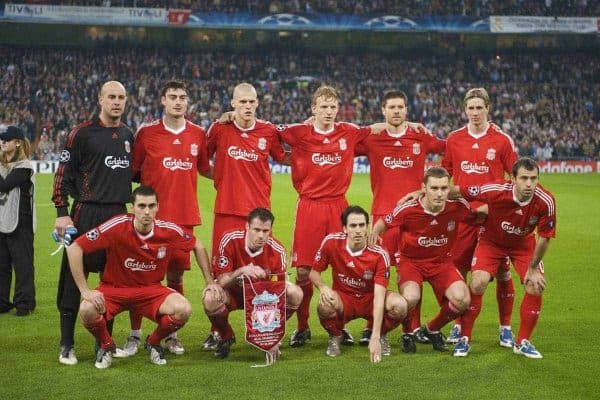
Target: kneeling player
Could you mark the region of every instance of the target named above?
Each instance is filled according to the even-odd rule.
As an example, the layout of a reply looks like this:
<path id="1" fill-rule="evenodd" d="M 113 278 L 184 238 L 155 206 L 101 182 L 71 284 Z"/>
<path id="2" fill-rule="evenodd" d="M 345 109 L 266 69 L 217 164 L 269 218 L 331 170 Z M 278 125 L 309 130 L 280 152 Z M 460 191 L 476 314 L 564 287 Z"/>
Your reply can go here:
<path id="1" fill-rule="evenodd" d="M 234 332 L 228 321 L 229 311 L 243 309 L 244 305 L 242 281 L 243 274 L 253 280 L 268 280 L 275 276 L 279 280 L 285 279 L 286 263 L 284 246 L 276 239 L 271 236 L 272 227 L 274 220 L 273 214 L 265 208 L 256 208 L 249 213 L 245 230 L 238 230 L 229 232 L 224 235 L 218 248 L 218 257 L 213 257 L 213 273 L 219 286 L 225 289 L 224 295 L 220 296 L 215 292 L 208 290 L 204 293 L 203 302 L 206 313 L 218 334 L 218 342 L 214 357 L 222 359 L 229 355 L 231 345 L 235 342 Z M 296 285 L 286 281 L 286 319 L 289 319 L 302 300 L 302 290 Z M 274 349 L 275 354 L 279 349 Z"/>
<path id="2" fill-rule="evenodd" d="M 377 221 L 373 229 L 372 241 L 376 242 L 381 234 L 389 228 L 399 229 L 399 246 L 400 260 L 398 270 L 399 279 L 398 283 L 399 289 L 411 310 L 420 300 L 423 281 L 429 281 L 441 308 L 437 316 L 421 327 L 421 334 L 428 337 L 435 350 L 444 351 L 448 349 L 440 332 L 441 328 L 465 311 L 470 302 L 469 291 L 462 276 L 451 261 L 450 252 L 456 238 L 456 229 L 458 222 L 475 222 L 477 215 L 464 200 L 448 200 L 449 187 L 449 173 L 441 167 L 431 167 L 425 174 L 422 186 L 423 195 L 417 199 L 400 205 L 384 218 Z M 416 350 L 414 332 L 405 329 L 402 336 L 402 351 L 413 354 Z"/>
<path id="3" fill-rule="evenodd" d="M 389 279 L 389 254 L 379 246 L 367 246 L 369 217 L 367 212 L 359 206 L 349 206 L 342 214 L 341 218 L 344 231 L 326 236 L 315 258 L 315 262 L 310 274 L 311 281 L 320 291 L 319 304 L 317 310 L 322 325 L 329 334 L 329 339 L 326 354 L 334 358 L 341 354 L 340 346 L 343 336 L 342 330 L 346 322 L 358 318 L 373 319 L 373 329 L 369 346 L 371 362 L 381 362 L 381 355 L 391 355 L 391 350 L 385 334 L 400 324 L 401 320 L 406 317 L 407 307 L 405 299 L 398 294 L 386 290 Z M 326 286 L 320 275 L 328 266 L 332 265 L 332 288 Z"/>
<path id="4" fill-rule="evenodd" d="M 516 342 L 513 347 L 514 353 L 537 359 L 542 358 L 542 354 L 530 343 L 530 337 L 537 322 L 542 307 L 542 295 L 546 285 L 542 260 L 551 238 L 555 237 L 556 225 L 556 206 L 554 196 L 539 184 L 539 167 L 533 159 L 525 157 L 514 163 L 510 182 L 499 182 L 480 186 L 460 187 L 461 194 L 468 200 L 475 200 L 487 203 L 490 211 L 473 258 L 472 277 L 470 286 L 472 302 L 470 307 L 463 315 L 463 336 L 457 344 L 453 352 L 454 356 L 467 356 L 470 351 L 470 342 L 473 325 L 481 309 L 483 295 L 490 281 L 504 265 L 506 257 L 509 257 L 526 289 L 520 307 L 521 322 Z"/>
<path id="5" fill-rule="evenodd" d="M 183 296 L 172 289 L 162 286 L 170 256 L 173 251 L 194 251 L 197 261 L 206 274 L 209 269 L 207 254 L 203 244 L 174 224 L 154 219 L 158 209 L 157 196 L 153 189 L 142 185 L 133 192 L 133 214 L 124 214 L 111 219 L 82 235 L 67 250 L 72 273 L 83 299 L 80 306 L 80 315 L 83 323 L 100 344 L 95 363 L 96 368 L 109 368 L 116 346 L 107 329 L 106 322 L 124 310 L 140 314 L 158 323 L 157 328 L 147 337 L 145 345 L 149 352 L 151 362 L 158 365 L 166 364 L 160 341 L 183 326 L 191 315 L 191 305 Z M 95 290 L 89 289 L 83 267 L 83 255 L 97 250 L 106 250 L 107 262 L 100 284 Z"/>

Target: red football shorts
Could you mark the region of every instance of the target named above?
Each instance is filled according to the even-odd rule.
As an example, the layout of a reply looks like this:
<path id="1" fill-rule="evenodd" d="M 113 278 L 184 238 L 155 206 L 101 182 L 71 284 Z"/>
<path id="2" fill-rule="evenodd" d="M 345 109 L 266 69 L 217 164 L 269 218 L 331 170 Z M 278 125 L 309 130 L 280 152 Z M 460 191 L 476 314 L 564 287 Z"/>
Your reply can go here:
<path id="1" fill-rule="evenodd" d="M 461 223 L 459 223 L 455 243 L 452 249 L 452 256 L 454 265 L 461 271 L 470 271 L 471 269 L 473 254 L 478 241 L 480 227 Z"/>
<path id="2" fill-rule="evenodd" d="M 320 247 L 322 241 L 327 234 L 338 232 L 342 231 L 341 214 L 348 206 L 346 199 L 342 197 L 334 200 L 313 200 L 304 198 L 300 198 L 297 203 L 292 250 L 292 267 L 307 266 L 312 266 L 314 262 L 314 258 Z"/>
<path id="3" fill-rule="evenodd" d="M 523 240 L 523 245 L 515 249 L 500 247 L 489 241 L 484 239 L 480 241 L 475 251 L 473 262 L 472 271 L 481 270 L 488 272 L 493 277 L 495 277 L 499 268 L 504 268 L 507 264 L 506 257 L 509 257 L 521 279 L 521 283 L 523 283 L 525 276 L 535 248 L 535 238 L 531 236 Z M 544 273 L 543 262 L 539 263 L 538 268 L 542 274 Z"/>
<path id="4" fill-rule="evenodd" d="M 340 296 L 343 306 L 343 312 L 344 324 L 352 320 L 359 318 L 368 319 L 372 317 L 373 311 L 373 307 L 374 295 L 372 294 L 363 295 L 362 297 L 358 297 L 336 290 L 336 293 Z"/>
<path id="5" fill-rule="evenodd" d="M 399 256 L 398 249 L 400 236 L 400 232 L 398 228 L 393 228 L 387 230 L 382 236 L 383 241 L 381 245 L 388 253 L 390 256 L 390 260 L 392 265 L 398 265 L 398 260 Z M 372 225 L 374 225 L 379 219 L 383 219 L 386 215 L 373 215 L 372 220 Z"/>
<path id="6" fill-rule="evenodd" d="M 216 213 L 214 216 L 213 230 L 212 235 L 212 244 L 211 257 L 218 257 L 218 250 L 221 240 L 226 232 L 236 230 L 244 230 L 246 226 L 247 216 L 241 216 L 237 215 Z"/>
<path id="7" fill-rule="evenodd" d="M 407 282 L 412 281 L 422 286 L 423 281 L 428 281 L 432 287 L 439 304 L 443 301 L 446 291 L 450 285 L 457 281 L 464 281 L 463 277 L 456 267 L 451 262 L 435 263 L 418 263 L 405 259 L 401 259 L 398 268 L 398 287 Z"/>
<path id="8" fill-rule="evenodd" d="M 168 270 L 174 270 L 183 271 L 191 269 L 190 252 L 185 251 L 181 250 L 173 250 L 173 253 L 169 259 Z M 194 226 L 180 226 L 184 231 L 191 236 L 193 235 Z"/>
<path id="9" fill-rule="evenodd" d="M 96 289 L 104 294 L 106 312 L 104 317 L 108 320 L 113 319 L 116 315 L 125 310 L 134 312 L 156 322 L 158 318 L 158 311 L 161 306 L 169 295 L 177 292 L 170 288 L 159 285 L 144 287 L 133 287 L 129 288 L 115 287 L 108 285 L 102 284 Z"/>

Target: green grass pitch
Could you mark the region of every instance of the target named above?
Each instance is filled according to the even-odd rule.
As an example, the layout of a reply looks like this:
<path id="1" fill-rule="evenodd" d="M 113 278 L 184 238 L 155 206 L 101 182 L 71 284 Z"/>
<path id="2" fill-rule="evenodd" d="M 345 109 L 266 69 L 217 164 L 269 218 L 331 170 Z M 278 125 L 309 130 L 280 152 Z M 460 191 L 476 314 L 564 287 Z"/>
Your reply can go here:
<path id="1" fill-rule="evenodd" d="M 301 349 L 292 349 L 286 344 L 295 325 L 295 317 L 290 321 L 281 360 L 269 368 L 249 368 L 253 364 L 264 362 L 264 355 L 244 342 L 240 312 L 233 313 L 232 323 L 239 339 L 227 360 L 217 360 L 199 349 L 210 327 L 199 300 L 202 278 L 196 266 L 186 274 L 186 294 L 195 309 L 192 318 L 179 334 L 186 348 L 184 356 L 167 355 L 168 365 L 161 367 L 150 364 L 145 350 L 130 359 L 116 359 L 108 370 L 96 370 L 93 365 L 93 338 L 79 323 L 76 330 L 76 348 L 79 364 L 73 367 L 60 365 L 57 360 L 59 327 L 55 299 L 60 256 L 49 257 L 54 245 L 50 237 L 55 215 L 50 199 L 52 175 L 39 175 L 37 184 L 38 226 L 36 237 L 36 279 L 38 307 L 30 317 L 18 318 L 11 313 L 0 315 L 0 399 L 165 399 L 304 399 L 311 398 L 384 399 L 407 398 L 430 399 L 600 399 L 600 348 L 597 336 L 600 323 L 599 224 L 600 175 L 544 175 L 541 182 L 557 196 L 558 236 L 551 244 L 545 261 L 548 286 L 540 319 L 532 340 L 545 357 L 541 360 L 531 360 L 514 355 L 511 350 L 499 347 L 497 341 L 497 312 L 493 284 L 486 295 L 483 310 L 475 328 L 471 354 L 464 360 L 435 352 L 427 345 L 418 345 L 417 354 L 408 356 L 400 352 L 398 330 L 390 333 L 393 354 L 378 365 L 369 364 L 367 348 L 345 346 L 340 357 L 333 359 L 324 356 L 327 336 L 315 317 L 314 302 L 311 311 L 312 343 Z M 289 175 L 274 175 L 273 180 L 273 207 L 276 218 L 274 233 L 289 247 L 296 199 Z M 196 232 L 209 249 L 214 193 L 211 182 L 200 179 L 199 194 L 204 224 Z M 367 175 L 355 175 L 348 196 L 349 202 L 369 207 L 371 198 Z M 114 334 L 117 343 L 122 344 L 129 330 L 128 316 L 122 313 L 116 320 Z M 431 292 L 427 287 L 423 307 L 423 321 L 428 319 L 436 312 Z M 524 290 L 517 283 L 517 296 L 513 318 L 513 330 L 518 328 L 518 306 Z M 363 321 L 354 321 L 348 326 L 357 339 L 360 334 Z M 153 329 L 152 322 L 144 321 L 144 335 Z M 389 287 L 396 290 L 393 280 Z"/>

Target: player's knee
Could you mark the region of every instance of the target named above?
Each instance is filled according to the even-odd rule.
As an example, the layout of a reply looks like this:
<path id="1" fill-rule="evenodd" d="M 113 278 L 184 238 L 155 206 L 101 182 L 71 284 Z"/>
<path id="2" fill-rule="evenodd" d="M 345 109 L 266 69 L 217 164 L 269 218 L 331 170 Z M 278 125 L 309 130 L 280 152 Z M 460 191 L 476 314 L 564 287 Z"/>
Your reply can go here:
<path id="1" fill-rule="evenodd" d="M 287 284 L 286 287 L 286 293 L 287 301 L 290 305 L 291 306 L 295 308 L 299 306 L 302 301 L 303 295 L 303 293 L 301 289 L 298 285 L 291 284 Z"/>
<path id="2" fill-rule="evenodd" d="M 477 275 L 473 274 L 470 288 L 473 293 L 479 295 L 483 295 L 486 289 L 489 282 L 489 276 Z"/>
<path id="3" fill-rule="evenodd" d="M 462 296 L 457 296 L 451 300 L 451 303 L 454 308 L 461 313 L 465 311 L 468 307 L 470 304 L 470 296 L 466 295 L 467 296 L 461 295 Z"/>
<path id="4" fill-rule="evenodd" d="M 402 293 L 402 295 L 405 300 L 407 304 L 407 309 L 410 310 L 414 308 L 418 303 L 420 300 L 420 293 L 415 291 L 406 291 Z"/>
<path id="5" fill-rule="evenodd" d="M 80 305 L 79 311 L 81 320 L 85 322 L 95 320 L 99 314 L 96 308 L 92 303 L 87 301 L 88 300 L 83 300 Z"/>
<path id="6" fill-rule="evenodd" d="M 210 314 L 220 308 L 224 303 L 223 301 L 218 299 L 217 294 L 215 291 L 206 291 L 204 294 L 203 301 L 203 305 L 206 312 Z"/>
<path id="7" fill-rule="evenodd" d="M 404 319 L 407 314 L 408 310 L 408 304 L 406 300 L 400 295 L 396 295 L 390 298 L 386 305 L 386 310 L 389 316 L 394 319 L 399 320 Z"/>
<path id="8" fill-rule="evenodd" d="M 531 283 L 527 283 L 525 286 L 525 292 L 530 295 L 535 296 L 542 296 L 543 292 L 543 290 L 539 288 L 540 287 Z"/>
<path id="9" fill-rule="evenodd" d="M 173 314 L 175 318 L 181 321 L 187 321 L 192 313 L 192 308 L 190 302 L 182 296 L 179 297 L 175 303 L 173 308 L 174 310 Z"/>
<path id="10" fill-rule="evenodd" d="M 335 309 L 331 306 L 329 305 L 319 304 L 317 308 L 317 312 L 320 318 L 329 318 L 333 317 L 336 313 Z"/>

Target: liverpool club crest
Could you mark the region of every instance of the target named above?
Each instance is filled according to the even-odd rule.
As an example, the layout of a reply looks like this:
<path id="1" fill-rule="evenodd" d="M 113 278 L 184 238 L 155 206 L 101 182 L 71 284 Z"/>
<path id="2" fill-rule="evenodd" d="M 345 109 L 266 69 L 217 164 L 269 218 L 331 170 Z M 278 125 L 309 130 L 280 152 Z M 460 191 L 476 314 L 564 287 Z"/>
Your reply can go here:
<path id="1" fill-rule="evenodd" d="M 257 330 L 262 333 L 265 332 L 271 332 L 280 327 L 281 325 L 281 313 L 278 306 L 279 299 L 277 295 L 270 293 L 265 290 L 261 294 L 256 296 L 252 301 L 253 310 L 251 316 L 252 324 L 252 328 Z"/>
<path id="2" fill-rule="evenodd" d="M 413 154 L 417 155 L 421 153 L 420 143 L 414 143 L 413 146 Z"/>

